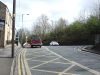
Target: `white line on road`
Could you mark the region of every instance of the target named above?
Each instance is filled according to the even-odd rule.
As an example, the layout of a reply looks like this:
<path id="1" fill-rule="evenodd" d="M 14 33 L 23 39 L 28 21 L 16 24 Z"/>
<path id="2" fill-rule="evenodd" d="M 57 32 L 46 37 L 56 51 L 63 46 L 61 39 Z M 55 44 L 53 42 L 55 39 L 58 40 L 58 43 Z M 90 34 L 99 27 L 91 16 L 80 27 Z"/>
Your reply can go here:
<path id="1" fill-rule="evenodd" d="M 53 71 L 44 70 L 36 69 L 31 69 L 33 70 L 45 72 L 57 73 L 59 73 L 61 72 Z"/>
<path id="2" fill-rule="evenodd" d="M 55 59 L 48 61 L 38 65 L 31 68 L 32 69 L 40 66 L 46 64 L 55 60 L 59 59 L 60 58 L 55 58 Z"/>
<path id="3" fill-rule="evenodd" d="M 29 60 L 33 60 L 31 59 L 36 58 L 44 56 L 51 57 L 55 57 L 51 55 L 51 53 L 48 54 L 41 55 L 37 55 L 31 58 L 26 59 Z M 47 56 L 50 55 L 52 56 Z"/>
<path id="4" fill-rule="evenodd" d="M 59 61 L 55 62 L 57 61 L 53 62 L 55 61 L 51 62 L 51 63 L 55 63 L 64 64 L 72 64 L 68 62 L 69 63 L 61 62 L 57 62 Z M 35 61 L 43 62 L 47 62 L 48 61 L 36 60 L 30 60 L 34 62 Z M 28 61 L 30 61 L 29 59 Z"/>
<path id="5" fill-rule="evenodd" d="M 76 61 L 71 61 L 68 59 L 67 59 L 60 55 L 50 50 L 46 47 L 43 47 L 52 53 L 60 57 L 61 58 L 62 58 L 72 63 L 73 64 L 74 64 L 90 72 L 96 75 L 100 75 L 100 72 L 94 70 L 87 67 L 75 62 Z"/>
<path id="6" fill-rule="evenodd" d="M 53 71 L 44 70 L 36 69 L 31 69 L 34 70 L 44 72 L 54 73 L 58 73 L 59 74 L 61 72 Z M 64 73 L 62 74 L 71 75 L 78 75 L 80 74 L 76 74 L 68 73 Z"/>
<path id="7" fill-rule="evenodd" d="M 63 75 L 65 72 L 69 70 L 75 66 L 75 64 L 72 64 L 70 67 L 59 73 L 59 75 Z"/>

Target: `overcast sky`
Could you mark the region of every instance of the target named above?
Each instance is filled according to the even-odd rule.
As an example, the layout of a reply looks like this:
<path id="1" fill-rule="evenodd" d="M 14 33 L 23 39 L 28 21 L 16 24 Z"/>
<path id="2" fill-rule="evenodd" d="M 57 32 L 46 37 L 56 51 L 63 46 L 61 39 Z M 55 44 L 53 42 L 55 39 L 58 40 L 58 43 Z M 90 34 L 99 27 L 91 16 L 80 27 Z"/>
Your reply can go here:
<path id="1" fill-rule="evenodd" d="M 23 21 L 24 27 L 28 28 L 32 28 L 30 27 L 34 24 L 33 23 L 37 18 L 38 17 L 42 14 L 43 14 L 47 15 L 50 20 L 55 20 L 55 21 L 62 17 L 63 18 L 67 20 L 68 20 L 69 23 L 73 22 L 76 19 L 74 18 L 78 18 L 80 14 L 80 12 L 85 11 L 83 10 L 88 11 L 93 8 L 94 1 L 95 2 L 98 0 L 15 0 L 17 1 L 16 4 L 16 26 L 17 28 L 21 28 L 22 26 L 22 14 L 24 14 L 23 19 Z M 0 0 L 8 6 L 8 8 L 12 14 L 12 1 L 14 0 Z M 30 14 L 28 15 L 25 14 Z"/>

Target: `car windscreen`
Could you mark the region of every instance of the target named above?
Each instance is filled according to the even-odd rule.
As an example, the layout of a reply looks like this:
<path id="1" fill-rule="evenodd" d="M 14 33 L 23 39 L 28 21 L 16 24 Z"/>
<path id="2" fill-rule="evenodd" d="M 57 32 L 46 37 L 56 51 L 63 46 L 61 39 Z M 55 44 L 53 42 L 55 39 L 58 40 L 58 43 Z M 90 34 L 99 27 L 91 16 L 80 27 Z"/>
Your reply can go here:
<path id="1" fill-rule="evenodd" d="M 37 36 L 33 36 L 32 39 L 33 40 L 39 40 L 41 39 Z"/>

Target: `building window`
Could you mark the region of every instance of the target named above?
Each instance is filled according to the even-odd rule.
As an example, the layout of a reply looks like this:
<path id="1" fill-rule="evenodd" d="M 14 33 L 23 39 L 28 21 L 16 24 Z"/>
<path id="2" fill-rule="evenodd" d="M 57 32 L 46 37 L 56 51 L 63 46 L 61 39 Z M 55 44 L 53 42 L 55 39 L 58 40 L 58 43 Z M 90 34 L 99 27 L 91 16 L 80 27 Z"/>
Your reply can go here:
<path id="1" fill-rule="evenodd" d="M 1 41 L 1 37 L 2 33 L 1 35 L 1 29 L 0 32 L 0 39 Z"/>

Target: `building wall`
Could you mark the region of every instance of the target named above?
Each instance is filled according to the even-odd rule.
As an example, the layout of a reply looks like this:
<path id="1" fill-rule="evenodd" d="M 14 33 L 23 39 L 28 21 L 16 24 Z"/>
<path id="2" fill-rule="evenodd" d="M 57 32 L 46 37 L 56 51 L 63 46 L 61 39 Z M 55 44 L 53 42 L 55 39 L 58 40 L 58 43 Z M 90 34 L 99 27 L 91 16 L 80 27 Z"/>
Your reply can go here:
<path id="1" fill-rule="evenodd" d="M 3 24 L 0 24 L 0 47 L 4 47 L 4 39 L 5 35 L 4 37 L 5 33 L 5 23 L 3 27 Z M 0 0 L 0 20 L 5 20 L 5 16 L 6 12 L 5 13 L 6 9 L 6 7 Z"/>
<path id="2" fill-rule="evenodd" d="M 12 39 L 12 18 L 10 13 L 8 9 L 6 7 L 6 11 L 5 22 L 5 45 L 10 43 Z"/>
<path id="3" fill-rule="evenodd" d="M 0 30 L 0 47 L 4 47 L 4 36 L 1 35 L 4 35 L 4 31 L 1 27 Z"/>
<path id="4" fill-rule="evenodd" d="M 3 19 L 4 21 L 6 14 L 5 16 L 6 12 L 6 5 L 0 1 L 0 19 Z"/>
<path id="5" fill-rule="evenodd" d="M 0 43 L 2 47 L 5 47 L 7 44 L 11 43 L 11 40 L 12 40 L 12 17 L 6 5 L 1 2 L 0 2 L 0 9 L 1 11 L 0 11 L 0 19 L 2 19 L 5 20 L 4 29 L 2 30 L 2 34 L 0 34 L 0 37 L 1 35 L 3 36 L 1 37 L 0 40 L 2 40 L 2 43 Z M 1 39 L 1 38 L 3 38 L 3 39 Z M 2 35 L 3 34 L 3 35 Z"/>

